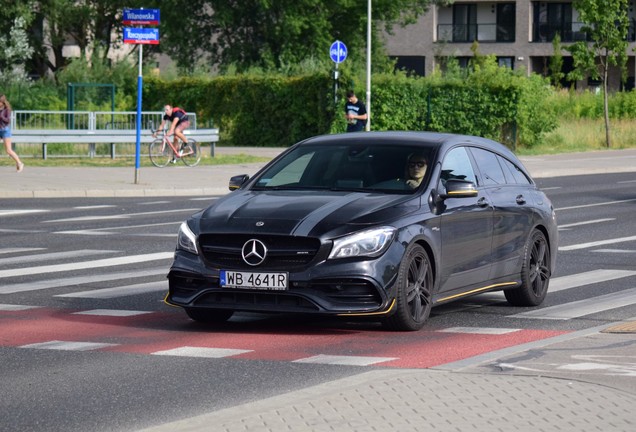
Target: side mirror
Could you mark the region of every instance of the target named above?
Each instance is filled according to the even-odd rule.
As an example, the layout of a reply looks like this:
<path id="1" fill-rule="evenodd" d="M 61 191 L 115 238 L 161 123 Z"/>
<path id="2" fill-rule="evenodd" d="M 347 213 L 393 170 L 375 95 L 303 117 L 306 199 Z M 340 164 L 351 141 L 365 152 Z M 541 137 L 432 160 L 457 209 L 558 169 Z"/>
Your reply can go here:
<path id="1" fill-rule="evenodd" d="M 476 197 L 478 194 L 475 183 L 465 180 L 458 180 L 455 179 L 451 180 L 447 180 L 445 186 L 445 192 L 440 194 L 441 199 L 454 198 L 463 198 Z"/>
<path id="2" fill-rule="evenodd" d="M 229 185 L 229 191 L 233 191 L 238 189 L 250 179 L 249 175 L 245 174 L 242 175 L 234 176 L 230 178 Z"/>

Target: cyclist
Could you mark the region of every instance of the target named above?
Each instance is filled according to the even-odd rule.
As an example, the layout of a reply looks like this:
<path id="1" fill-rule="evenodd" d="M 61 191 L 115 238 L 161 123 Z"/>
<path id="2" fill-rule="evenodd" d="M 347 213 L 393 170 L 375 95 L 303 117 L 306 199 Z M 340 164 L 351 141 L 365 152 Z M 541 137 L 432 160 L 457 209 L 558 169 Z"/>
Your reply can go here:
<path id="1" fill-rule="evenodd" d="M 158 131 L 163 130 L 165 124 L 168 122 L 170 126 L 166 136 L 174 135 L 173 143 L 175 148 L 178 148 L 178 139 L 181 139 L 182 143 L 187 143 L 187 139 L 182 132 L 190 125 L 188 114 L 182 108 L 165 105 L 164 108 L 164 115 L 161 123 L 156 132 L 152 134 L 153 138 L 157 136 Z M 172 162 L 177 161 L 173 158 Z"/>

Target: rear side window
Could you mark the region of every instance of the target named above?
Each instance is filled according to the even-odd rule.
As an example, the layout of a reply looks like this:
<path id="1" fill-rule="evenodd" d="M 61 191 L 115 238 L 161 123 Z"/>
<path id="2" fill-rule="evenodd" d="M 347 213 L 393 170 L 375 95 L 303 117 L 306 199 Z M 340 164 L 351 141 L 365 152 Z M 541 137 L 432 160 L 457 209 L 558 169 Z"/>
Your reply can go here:
<path id="1" fill-rule="evenodd" d="M 478 148 L 471 148 L 471 151 L 477 164 L 478 168 L 482 175 L 483 183 L 484 186 L 493 185 L 502 185 L 506 184 L 506 178 L 499 162 L 496 154 L 486 150 Z"/>
<path id="2" fill-rule="evenodd" d="M 525 184 L 531 184 L 531 182 L 528 178 L 519 167 L 514 164 L 508 160 L 502 157 L 498 157 L 501 164 L 504 169 L 508 183 Z"/>

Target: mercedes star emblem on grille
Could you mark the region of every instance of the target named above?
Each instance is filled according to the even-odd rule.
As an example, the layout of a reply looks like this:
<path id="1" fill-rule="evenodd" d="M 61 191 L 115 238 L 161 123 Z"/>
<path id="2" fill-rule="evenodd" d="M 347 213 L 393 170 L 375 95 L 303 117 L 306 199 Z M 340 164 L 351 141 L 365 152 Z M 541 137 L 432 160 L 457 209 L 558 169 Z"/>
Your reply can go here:
<path id="1" fill-rule="evenodd" d="M 267 249 L 263 242 L 259 240 L 255 239 L 250 239 L 243 245 L 242 250 L 242 257 L 245 263 L 251 266 L 256 266 L 262 264 L 266 257 Z"/>

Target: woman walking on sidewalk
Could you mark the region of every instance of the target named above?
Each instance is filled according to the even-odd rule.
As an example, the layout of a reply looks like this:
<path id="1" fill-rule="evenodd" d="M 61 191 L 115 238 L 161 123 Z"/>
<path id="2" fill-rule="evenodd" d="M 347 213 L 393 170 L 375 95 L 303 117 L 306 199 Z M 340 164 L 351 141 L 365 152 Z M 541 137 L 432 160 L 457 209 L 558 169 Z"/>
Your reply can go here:
<path id="1" fill-rule="evenodd" d="M 17 172 L 21 172 L 23 170 L 24 166 L 17 154 L 12 150 L 10 121 L 11 119 L 11 106 L 4 94 L 0 95 L 0 140 L 4 141 L 6 152 L 16 163 Z"/>

